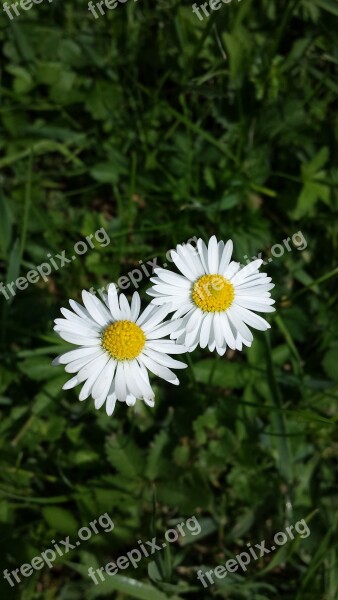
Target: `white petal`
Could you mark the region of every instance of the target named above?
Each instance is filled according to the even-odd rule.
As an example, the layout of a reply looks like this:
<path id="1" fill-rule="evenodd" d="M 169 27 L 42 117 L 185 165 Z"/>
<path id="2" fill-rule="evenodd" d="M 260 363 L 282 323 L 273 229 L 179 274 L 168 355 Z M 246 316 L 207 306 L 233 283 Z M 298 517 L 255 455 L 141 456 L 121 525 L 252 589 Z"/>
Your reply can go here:
<path id="1" fill-rule="evenodd" d="M 194 281 L 196 278 L 193 267 L 187 265 L 185 261 L 178 254 L 178 253 L 173 250 L 172 249 L 171 254 L 172 258 L 177 267 L 190 281 Z"/>
<path id="2" fill-rule="evenodd" d="M 180 361 L 174 359 L 165 354 L 149 349 L 151 348 L 146 348 L 143 350 L 142 357 L 144 354 L 149 357 L 159 364 L 171 368 L 175 368 L 180 369 L 187 368 L 188 365 Z"/>
<path id="3" fill-rule="evenodd" d="M 201 327 L 200 340 L 200 348 L 204 348 L 208 345 L 212 323 L 212 313 L 207 313 L 204 317 L 204 319 Z"/>
<path id="4" fill-rule="evenodd" d="M 184 345 L 175 344 L 175 342 L 171 340 L 156 340 L 152 341 L 147 341 L 145 347 L 152 349 L 159 352 L 163 352 L 167 354 L 181 354 L 186 352 L 186 349 Z"/>
<path id="5" fill-rule="evenodd" d="M 109 313 L 107 309 L 101 301 L 92 294 L 83 289 L 82 298 L 86 308 L 94 320 L 98 323 L 103 326 L 107 325 L 111 319 L 111 315 Z"/>
<path id="6" fill-rule="evenodd" d="M 167 304 L 168 306 L 168 311 L 171 312 L 175 311 L 180 308 L 187 303 L 191 303 L 190 296 L 188 293 L 184 296 L 178 295 L 177 296 L 167 295 L 162 295 L 158 298 L 154 298 L 150 304 L 160 306 Z"/>
<path id="7" fill-rule="evenodd" d="M 158 325 L 163 321 L 167 315 L 170 309 L 171 308 L 166 305 L 162 307 L 155 310 L 149 318 L 149 319 L 143 322 L 142 328 L 143 330 L 146 334 Z"/>
<path id="8" fill-rule="evenodd" d="M 152 305 L 160 306 L 166 304 L 170 304 L 171 306 L 171 311 L 173 311 L 185 301 L 180 297 L 170 296 L 162 296 L 161 293 L 159 297 L 154 297 L 152 301 L 151 302 Z M 159 293 L 154 291 L 150 290 L 149 291 L 149 295 L 153 295 Z"/>
<path id="9" fill-rule="evenodd" d="M 254 292 L 257 289 L 259 289 L 264 286 L 262 285 L 267 283 L 267 280 L 255 280 L 249 281 L 245 280 L 244 284 L 234 286 L 236 291 L 237 292 L 246 291 L 250 291 L 250 293 Z"/>
<path id="10" fill-rule="evenodd" d="M 158 339 L 164 337 L 168 335 L 180 327 L 180 321 L 179 319 L 174 321 L 170 321 L 156 328 L 147 334 L 147 340 L 151 340 Z"/>
<path id="11" fill-rule="evenodd" d="M 118 362 L 116 369 L 115 382 L 115 392 L 118 399 L 124 401 L 126 400 L 127 392 L 127 390 L 125 378 L 123 364 L 122 362 Z"/>
<path id="12" fill-rule="evenodd" d="M 237 309 L 233 306 L 228 309 L 227 313 L 228 319 L 232 322 L 234 326 L 244 339 L 245 339 L 249 342 L 252 342 L 253 338 L 253 336 L 251 332 L 239 316 L 238 313 Z"/>
<path id="13" fill-rule="evenodd" d="M 226 279 L 231 280 L 232 277 L 237 273 L 240 268 L 240 263 L 233 261 L 232 261 L 225 270 L 223 275 Z"/>
<path id="14" fill-rule="evenodd" d="M 182 335 L 186 337 L 183 337 L 184 343 L 189 350 L 189 352 L 191 352 L 193 347 L 197 345 L 199 341 L 200 337 L 200 334 L 203 321 L 203 318 L 201 318 L 200 321 L 195 329 L 190 332 L 189 332 L 184 331 Z"/>
<path id="15" fill-rule="evenodd" d="M 136 361 L 125 361 L 123 364 L 124 372 L 124 376 L 127 383 L 128 393 L 133 395 L 137 398 L 142 398 L 143 396 L 142 384 L 143 380 L 142 380 L 139 372 L 140 370 L 137 365 Z"/>
<path id="16" fill-rule="evenodd" d="M 271 281 L 271 277 L 267 277 L 266 273 L 257 273 L 257 274 L 246 277 L 244 280 L 239 283 L 235 284 L 236 289 L 241 289 L 249 287 L 258 286 L 272 282 Z"/>
<path id="17" fill-rule="evenodd" d="M 249 341 L 245 339 L 238 333 L 237 336 L 237 349 L 238 349 L 242 349 L 242 345 L 242 344 L 248 347 L 251 347 L 252 343 L 252 341 L 249 342 Z M 239 348 L 238 347 L 239 344 L 241 347 Z"/>
<path id="18" fill-rule="evenodd" d="M 186 347 L 186 351 L 191 352 L 191 351 L 190 347 L 187 347 L 186 340 L 186 336 L 185 331 L 179 331 L 181 332 L 176 332 L 170 335 L 171 339 L 171 340 L 175 340 L 175 343 L 178 345 L 183 345 L 183 343 Z"/>
<path id="19" fill-rule="evenodd" d="M 181 287 L 176 287 L 172 284 L 170 284 L 162 282 L 158 282 L 158 283 L 153 286 L 152 286 L 151 290 L 155 292 L 157 292 L 163 295 L 172 296 L 182 296 L 180 297 L 185 298 L 188 296 L 191 285 L 190 281 L 189 283 L 189 287 L 185 288 L 185 289 Z"/>
<path id="20" fill-rule="evenodd" d="M 159 283 L 162 281 L 173 286 L 185 289 L 189 289 L 191 284 L 189 280 L 184 277 L 173 272 L 172 271 L 160 268 L 156 268 L 155 272 L 158 277 L 151 278 L 151 282 Z"/>
<path id="21" fill-rule="evenodd" d="M 81 346 L 94 346 L 98 347 L 100 344 L 100 338 L 90 338 L 67 332 L 59 331 L 57 331 L 60 337 L 66 341 L 73 344 Z"/>
<path id="22" fill-rule="evenodd" d="M 115 407 L 117 399 L 115 392 L 113 392 L 108 395 L 106 403 L 106 411 L 108 416 L 110 416 L 113 414 Z"/>
<path id="23" fill-rule="evenodd" d="M 132 297 L 131 308 L 131 319 L 134 323 L 138 319 L 140 311 L 141 305 L 140 297 L 138 292 L 134 292 L 134 293 Z"/>
<path id="24" fill-rule="evenodd" d="M 77 315 L 89 322 L 94 324 L 97 325 L 97 324 L 86 309 L 86 308 L 74 300 L 70 299 L 69 303 L 71 307 Z"/>
<path id="25" fill-rule="evenodd" d="M 101 408 L 105 402 L 108 394 L 104 393 L 102 395 L 96 398 L 95 397 L 94 403 L 95 407 L 97 410 L 101 409 Z"/>
<path id="26" fill-rule="evenodd" d="M 216 346 L 216 350 L 219 355 L 222 356 L 225 354 L 226 350 L 226 348 L 224 347 L 220 347 Z"/>
<path id="27" fill-rule="evenodd" d="M 208 263 L 209 273 L 213 274 L 217 274 L 218 272 L 219 263 L 218 256 L 218 245 L 217 241 L 216 236 L 212 236 L 209 241 L 208 248 Z"/>
<path id="28" fill-rule="evenodd" d="M 64 384 L 62 388 L 63 390 L 67 390 L 72 388 L 76 386 L 79 382 L 77 378 L 78 377 L 73 377 Z"/>
<path id="29" fill-rule="evenodd" d="M 96 347 L 90 346 L 92 347 L 85 347 L 74 350 L 69 351 L 59 356 L 53 360 L 52 365 L 66 364 L 72 361 L 74 361 L 94 354 L 98 351 Z"/>
<path id="30" fill-rule="evenodd" d="M 112 315 L 115 320 L 119 320 L 121 319 L 121 315 L 119 307 L 118 297 L 117 290 L 114 283 L 113 285 L 113 283 L 109 285 L 108 290 L 108 302 L 110 311 Z"/>
<path id="31" fill-rule="evenodd" d="M 201 277 L 204 273 L 204 269 L 200 259 L 198 253 L 194 247 L 190 244 L 183 245 L 177 245 L 177 252 L 186 263 L 188 267 L 192 270 L 196 278 Z"/>
<path id="32" fill-rule="evenodd" d="M 127 394 L 126 400 L 126 404 L 129 406 L 134 406 L 136 402 L 136 398 L 133 395 L 129 394 L 128 396 Z"/>
<path id="33" fill-rule="evenodd" d="M 139 385 L 142 387 L 143 399 L 147 398 L 152 399 L 154 398 L 154 393 L 151 386 L 147 369 L 141 360 L 136 360 L 138 366 L 134 366 L 134 362 L 130 363 L 132 369 L 135 377 L 139 379 Z"/>
<path id="34" fill-rule="evenodd" d="M 131 313 L 129 304 L 127 299 L 125 295 L 121 293 L 119 297 L 120 310 L 121 314 L 121 319 L 124 320 L 130 320 L 131 318 Z"/>
<path id="35" fill-rule="evenodd" d="M 236 304 L 244 308 L 246 308 L 253 311 L 262 312 L 274 312 L 276 309 L 272 306 L 269 305 L 269 303 L 261 301 L 262 302 L 255 302 L 251 300 L 242 298 L 236 298 Z"/>
<path id="36" fill-rule="evenodd" d="M 154 407 L 155 406 L 155 402 L 154 399 L 146 398 L 144 398 L 144 402 L 150 407 Z"/>
<path id="37" fill-rule="evenodd" d="M 226 313 L 221 314 L 221 321 L 220 321 L 225 341 L 225 343 L 233 350 L 237 349 L 236 348 L 236 341 Z"/>
<path id="38" fill-rule="evenodd" d="M 263 259 L 256 259 L 248 264 L 239 271 L 233 278 L 232 283 L 235 284 L 242 282 L 245 278 L 255 273 L 260 267 L 263 263 Z"/>
<path id="39" fill-rule="evenodd" d="M 61 308 L 61 312 L 66 319 L 71 322 L 76 324 L 85 325 L 89 328 L 94 331 L 98 331 L 100 330 L 100 326 L 89 317 L 81 317 L 66 308 Z"/>
<path id="40" fill-rule="evenodd" d="M 175 313 L 171 316 L 172 319 L 176 319 L 183 316 L 184 315 L 186 316 L 192 314 L 192 312 L 196 310 L 196 306 L 190 301 L 182 304 Z"/>
<path id="41" fill-rule="evenodd" d="M 153 373 L 163 379 L 171 383 L 177 380 L 176 375 L 169 369 L 156 363 L 154 360 L 142 354 L 140 361 Z"/>
<path id="42" fill-rule="evenodd" d="M 220 261 L 221 261 L 225 245 L 223 240 L 222 240 L 218 242 L 218 263 L 220 266 Z"/>
<path id="43" fill-rule="evenodd" d="M 246 306 L 247 303 L 257 303 L 261 305 L 271 305 L 275 304 L 275 300 L 273 298 L 272 299 L 270 294 L 267 296 L 256 296 L 252 295 L 244 296 L 239 296 L 235 298 L 235 301 L 239 303 L 238 304 L 242 305 L 242 304 Z"/>
<path id="44" fill-rule="evenodd" d="M 182 323 L 178 332 L 170 336 L 179 339 L 182 331 L 183 335 L 182 340 L 184 340 L 184 344 L 189 348 L 189 352 L 191 352 L 190 348 L 198 343 L 200 335 L 202 325 L 204 318 L 204 313 L 198 308 L 191 310 L 182 320 Z M 197 316 L 197 320 L 194 320 L 194 326 L 192 326 L 191 318 Z"/>
<path id="45" fill-rule="evenodd" d="M 146 307 L 146 308 L 140 315 L 136 322 L 137 325 L 141 326 L 146 320 L 150 318 L 150 316 L 158 309 L 152 304 L 151 304 Z"/>
<path id="46" fill-rule="evenodd" d="M 233 244 L 232 240 L 228 240 L 224 248 L 221 260 L 220 261 L 218 273 L 222 275 L 224 275 L 225 272 L 229 265 L 231 258 L 233 250 Z"/>
<path id="47" fill-rule="evenodd" d="M 215 341 L 216 342 L 216 346 L 221 347 L 222 347 L 224 340 L 224 338 L 223 331 L 221 323 L 221 317 L 220 313 L 216 312 L 217 313 L 214 313 L 213 325 Z"/>
<path id="48" fill-rule="evenodd" d="M 100 398 L 102 396 L 107 397 L 114 375 L 116 366 L 116 361 L 110 358 L 105 366 L 101 372 L 94 385 L 91 394 L 94 399 Z"/>
<path id="49" fill-rule="evenodd" d="M 95 374 L 97 378 L 102 370 L 110 359 L 109 355 L 107 353 L 103 353 L 98 357 L 94 359 L 89 363 L 80 369 L 77 375 L 79 382 L 81 382 Z"/>
<path id="50" fill-rule="evenodd" d="M 198 308 L 191 313 L 191 314 L 185 328 L 187 333 L 188 333 L 194 330 L 200 326 L 203 316 L 203 311 L 202 311 Z"/>
<path id="51" fill-rule="evenodd" d="M 205 243 L 204 242 L 200 237 L 197 242 L 197 248 L 202 265 L 204 269 L 205 273 L 208 273 L 208 250 Z"/>
<path id="52" fill-rule="evenodd" d="M 95 353 L 87 356 L 85 356 L 74 361 L 68 363 L 65 367 L 65 371 L 69 373 L 76 373 L 86 365 L 96 358 L 104 354 L 104 352 L 100 347 Z"/>
<path id="53" fill-rule="evenodd" d="M 264 331 L 272 327 L 265 319 L 245 308 L 240 307 L 239 312 L 241 319 L 250 326 L 258 330 Z"/>
<path id="54" fill-rule="evenodd" d="M 100 289 L 99 294 L 101 299 L 106 307 L 107 307 L 108 311 L 110 311 L 109 306 L 108 298 L 108 294 L 107 293 L 103 293 Z"/>
<path id="55" fill-rule="evenodd" d="M 92 374 L 85 382 L 83 386 L 79 395 L 79 400 L 82 401 L 88 398 L 91 392 L 93 386 L 97 378 L 97 377 L 101 371 Z"/>
<path id="56" fill-rule="evenodd" d="M 146 290 L 146 293 L 150 296 L 156 299 L 160 299 L 161 301 L 161 294 L 158 290 L 154 290 L 154 286 Z M 154 299 L 152 302 L 153 303 L 155 303 Z M 159 281 L 158 279 L 157 282 Z"/>
<path id="57" fill-rule="evenodd" d="M 268 297 L 270 297 L 270 295 L 269 290 L 273 289 L 275 287 L 274 284 L 270 283 L 268 284 L 263 284 L 246 288 L 241 286 L 235 286 L 236 296 L 248 296 L 253 295 L 255 296 L 264 294 Z"/>
<path id="58" fill-rule="evenodd" d="M 97 337 L 99 339 L 100 336 L 99 331 L 89 327 L 86 323 L 83 325 L 72 322 L 66 319 L 55 319 L 56 328 L 54 327 L 55 331 L 60 332 L 58 331 L 63 331 L 75 334 L 78 334 L 85 337 L 87 336 L 91 338 Z"/>

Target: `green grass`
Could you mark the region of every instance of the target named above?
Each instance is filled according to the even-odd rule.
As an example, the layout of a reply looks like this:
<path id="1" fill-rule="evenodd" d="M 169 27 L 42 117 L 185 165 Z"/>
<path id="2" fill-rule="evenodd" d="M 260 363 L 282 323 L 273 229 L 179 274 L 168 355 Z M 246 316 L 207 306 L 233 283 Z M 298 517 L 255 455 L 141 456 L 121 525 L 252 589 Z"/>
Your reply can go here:
<path id="1" fill-rule="evenodd" d="M 0 291 L 1 346 L 0 375 L 0 571 L 13 570 L 51 546 L 51 540 L 76 539 L 77 530 L 107 511 L 116 525 L 112 533 L 101 533 L 60 559 L 54 569 L 38 571 L 13 588 L 0 576 L 0 592 L 4 598 L 26 600 L 75 600 L 95 597 L 164 599 L 299 600 L 336 600 L 338 596 L 337 539 L 337 424 L 338 376 L 337 263 L 338 223 L 337 121 L 338 7 L 336 0 L 244 0 L 227 4 L 200 23 L 188 4 L 169 0 L 128 2 L 95 21 L 84 2 L 60 3 L 37 5 L 11 22 L 1 10 L 0 33 L 3 50 L 0 84 L 0 281 L 11 282 L 62 251 L 72 257 L 74 244 L 103 227 L 111 240 L 105 248 L 95 241 L 95 248 L 6 301 Z M 68 375 L 49 364 L 67 346 L 52 332 L 53 320 L 70 298 L 80 299 L 81 289 L 101 288 L 156 256 L 162 263 L 168 250 L 196 235 L 206 240 L 212 235 L 234 240 L 236 260 L 242 261 L 261 252 L 267 261 L 271 247 L 290 237 L 290 249 L 264 267 L 275 282 L 276 311 L 268 334 L 256 333 L 253 348 L 221 357 L 196 349 L 177 389 L 155 378 L 156 408 L 148 409 L 140 401 L 134 411 L 119 405 L 112 419 L 94 409 L 92 400 L 80 404 L 76 391 L 61 392 Z M 196 514 L 203 533 L 174 545 L 96 587 L 87 576 L 88 567 L 105 565 L 137 546 L 138 539 L 148 540 Z M 311 536 L 296 540 L 205 590 L 195 577 L 198 569 L 214 568 L 263 539 L 270 546 L 274 535 L 303 518 L 309 523 Z M 306 241 L 299 250 L 291 240 L 299 230 Z M 145 277 L 139 287 L 144 303 L 149 282 Z"/>

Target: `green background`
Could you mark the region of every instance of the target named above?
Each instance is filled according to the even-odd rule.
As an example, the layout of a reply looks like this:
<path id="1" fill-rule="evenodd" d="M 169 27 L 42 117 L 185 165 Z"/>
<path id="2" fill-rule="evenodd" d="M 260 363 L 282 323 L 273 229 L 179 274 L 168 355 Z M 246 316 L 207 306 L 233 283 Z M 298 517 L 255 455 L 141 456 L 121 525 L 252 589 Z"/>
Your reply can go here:
<path id="1" fill-rule="evenodd" d="M 0 392 L 0 597 L 27 600 L 74 600 L 101 597 L 156 600 L 215 597 L 236 600 L 337 600 L 337 401 L 338 397 L 337 286 L 337 120 L 338 4 L 335 0 L 234 0 L 200 22 L 188 2 L 129 0 L 95 21 L 84 1 L 45 2 L 10 21 L 0 8 L 0 37 L 2 43 L 0 125 L 1 129 L 0 244 L 1 281 L 9 283 L 63 250 L 71 257 L 74 245 L 103 226 L 112 241 L 105 248 L 96 243 L 85 255 L 7 301 L 0 292 L 1 328 Z M 71 297 L 79 300 L 82 289 L 102 287 L 156 256 L 163 263 L 166 251 L 194 236 L 233 239 L 237 261 L 260 252 L 268 259 L 271 247 L 301 231 L 307 243 L 302 252 L 295 245 L 264 267 L 273 278 L 277 312 L 269 317 L 272 327 L 268 334 L 256 332 L 252 348 L 220 357 L 198 349 L 188 357 L 190 368 L 180 373 L 181 385 L 176 388 L 155 377 L 156 407 L 150 410 L 140 401 L 133 410 L 119 403 L 113 418 L 93 408 L 93 401 L 78 402 L 77 390 L 61 391 L 68 375 L 49 364 L 67 345 L 52 332 L 53 321 Z M 105 586 L 95 586 L 87 575 L 88 566 L 104 565 L 136 546 L 139 539 L 146 540 L 196 514 L 203 529 L 199 537 L 191 536 L 119 576 L 111 577 Z M 312 531 L 307 539 L 297 539 L 249 566 L 247 573 L 235 572 L 205 591 L 196 578 L 197 569 L 217 566 L 262 539 L 271 545 L 274 534 L 304 518 Z M 2 569 L 15 569 L 66 536 L 76 540 L 78 530 L 106 511 L 113 518 L 115 530 L 97 535 L 60 560 L 52 570 L 37 571 L 13 590 L 2 577 Z M 149 281 L 144 277 L 140 289 L 144 302 Z"/>

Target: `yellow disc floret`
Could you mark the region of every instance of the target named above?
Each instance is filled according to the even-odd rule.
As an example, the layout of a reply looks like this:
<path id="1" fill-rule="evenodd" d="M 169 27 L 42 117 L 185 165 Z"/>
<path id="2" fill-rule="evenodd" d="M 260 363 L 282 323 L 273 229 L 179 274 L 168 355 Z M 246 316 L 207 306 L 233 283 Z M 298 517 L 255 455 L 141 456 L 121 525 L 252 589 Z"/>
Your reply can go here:
<path id="1" fill-rule="evenodd" d="M 194 283 L 192 293 L 192 298 L 197 307 L 198 307 L 205 312 L 221 312 L 227 310 L 232 304 L 235 296 L 234 287 L 229 281 L 222 276 L 217 274 L 211 274 L 209 275 L 204 275 L 201 277 Z"/>
<path id="2" fill-rule="evenodd" d="M 112 358 L 119 361 L 135 359 L 143 350 L 146 340 L 146 336 L 140 327 L 133 322 L 128 320 L 121 320 L 109 325 L 104 331 L 102 335 L 102 339 L 101 343 L 103 348 L 109 353 Z"/>

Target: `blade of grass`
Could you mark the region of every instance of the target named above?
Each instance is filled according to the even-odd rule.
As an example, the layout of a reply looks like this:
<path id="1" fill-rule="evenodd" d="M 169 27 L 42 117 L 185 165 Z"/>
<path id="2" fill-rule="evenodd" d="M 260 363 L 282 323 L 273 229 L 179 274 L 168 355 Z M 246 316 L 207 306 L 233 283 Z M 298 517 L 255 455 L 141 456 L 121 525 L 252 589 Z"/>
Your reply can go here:
<path id="1" fill-rule="evenodd" d="M 225 155 L 233 162 L 238 166 L 240 166 L 240 163 L 237 157 L 221 142 L 216 139 L 209 133 L 193 122 L 184 115 L 181 114 L 169 105 L 166 105 L 166 110 L 170 113 L 179 121 L 196 133 L 203 139 L 204 139 L 217 148 L 221 152 Z"/>
<path id="2" fill-rule="evenodd" d="M 20 261 L 22 258 L 26 242 L 28 223 L 29 212 L 31 201 L 32 175 L 33 155 L 30 151 L 28 162 L 27 172 L 27 176 L 25 190 L 24 206 L 22 226 L 21 234 L 20 247 L 19 254 L 20 252 Z"/>
<path id="3" fill-rule="evenodd" d="M 282 412 L 282 396 L 275 376 L 271 350 L 270 339 L 268 332 L 264 335 L 266 349 L 267 371 L 267 380 L 270 388 L 272 401 L 273 405 L 279 410 L 272 413 L 271 418 L 275 431 L 280 435 L 276 438 L 276 442 L 278 454 L 278 466 L 281 474 L 285 481 L 286 487 L 286 493 L 285 512 L 287 521 L 290 521 L 293 512 L 292 495 L 293 470 L 292 466 L 291 455 L 289 444 L 286 434 L 286 426 L 283 412 Z"/>
<path id="4" fill-rule="evenodd" d="M 275 321 L 279 329 L 284 337 L 289 348 L 291 353 L 295 360 L 295 369 L 296 375 L 301 376 L 303 371 L 301 358 L 296 347 L 288 330 L 280 314 L 275 315 Z"/>
<path id="5" fill-rule="evenodd" d="M 315 280 L 313 281 L 308 285 L 294 294 L 292 297 L 293 300 L 299 297 L 307 291 L 313 287 L 327 281 L 338 274 L 338 267 L 336 267 L 336 268 Z"/>

